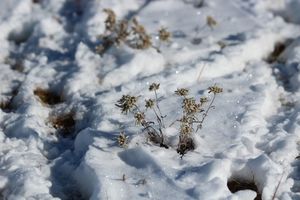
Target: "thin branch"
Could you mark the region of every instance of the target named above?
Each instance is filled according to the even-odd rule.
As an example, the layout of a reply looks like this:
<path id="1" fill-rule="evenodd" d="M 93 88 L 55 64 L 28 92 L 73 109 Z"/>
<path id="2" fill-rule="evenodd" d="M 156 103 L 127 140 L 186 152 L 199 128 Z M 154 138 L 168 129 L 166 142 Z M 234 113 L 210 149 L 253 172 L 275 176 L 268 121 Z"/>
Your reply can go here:
<path id="1" fill-rule="evenodd" d="M 160 117 L 159 117 L 161 121 L 162 127 L 165 128 L 164 121 L 163 120 L 164 116 L 163 116 L 159 106 L 157 93 L 155 89 L 154 91 L 155 95 L 156 106 L 160 115 Z"/>
<path id="2" fill-rule="evenodd" d="M 173 126 L 176 122 L 180 122 L 180 120 L 178 119 L 174 120 L 169 126 L 169 127 Z"/>
<path id="3" fill-rule="evenodd" d="M 215 93 L 213 97 L 213 98 L 210 103 L 207 109 L 203 115 L 202 120 L 200 121 L 198 126 L 197 127 L 196 133 L 200 128 L 201 130 L 202 126 L 202 125 L 205 119 L 208 115 L 208 113 L 210 110 L 210 109 L 214 108 L 213 103 L 215 99 L 216 95 Z"/>
<path id="4" fill-rule="evenodd" d="M 275 200 L 276 195 L 277 193 L 282 180 L 284 173 L 282 173 L 281 177 L 276 187 L 271 200 Z"/>
<path id="5" fill-rule="evenodd" d="M 157 120 L 158 123 L 160 127 L 163 127 L 162 120 L 157 113 L 155 109 L 156 108 L 152 108 L 152 109 L 154 112 L 156 116 Z"/>
<path id="6" fill-rule="evenodd" d="M 200 82 L 200 79 L 203 72 L 206 66 L 206 63 L 204 63 L 204 64 L 201 68 L 199 74 L 197 78 L 197 81 Z"/>

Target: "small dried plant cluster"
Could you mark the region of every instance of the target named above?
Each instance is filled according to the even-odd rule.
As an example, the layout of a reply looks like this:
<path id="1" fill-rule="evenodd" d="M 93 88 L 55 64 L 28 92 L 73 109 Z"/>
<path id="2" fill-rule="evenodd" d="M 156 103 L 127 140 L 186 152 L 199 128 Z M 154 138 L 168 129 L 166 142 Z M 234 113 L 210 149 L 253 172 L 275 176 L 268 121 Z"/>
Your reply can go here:
<path id="1" fill-rule="evenodd" d="M 217 26 L 218 23 L 216 22 L 218 21 L 214 20 L 216 19 L 211 16 L 207 16 L 206 21 L 207 26 L 211 28 L 212 29 Z"/>
<path id="2" fill-rule="evenodd" d="M 204 109 L 205 104 L 209 102 L 209 99 L 206 97 L 201 97 L 198 102 L 194 97 L 189 97 L 189 90 L 185 88 L 176 89 L 175 94 L 182 98 L 182 117 L 174 122 L 169 126 L 172 126 L 176 122 L 180 122 L 179 141 L 177 151 L 181 156 L 185 155 L 189 151 L 194 150 L 195 146 L 193 139 L 193 134 L 202 128 L 205 119 L 208 115 L 209 111 L 214 108 L 213 103 L 217 94 L 222 93 L 223 89 L 217 86 L 212 86 L 208 88 L 210 93 L 214 94 L 208 106 Z"/>
<path id="3" fill-rule="evenodd" d="M 202 128 L 204 122 L 210 110 L 214 108 L 213 104 L 215 100 L 217 94 L 222 93 L 223 89 L 215 85 L 208 88 L 209 92 L 213 94 L 213 96 L 210 100 L 206 97 L 201 97 L 197 102 L 196 98 L 189 96 L 189 90 L 185 88 L 176 89 L 175 94 L 182 98 L 181 108 L 182 106 L 182 116 L 178 119 L 169 125 L 171 126 L 178 122 L 180 123 L 178 146 L 177 147 L 177 152 L 182 156 L 186 154 L 187 152 L 195 149 L 195 145 L 194 143 L 193 136 L 198 130 Z M 142 111 L 138 105 L 138 101 L 139 97 L 127 95 L 123 95 L 121 99 L 119 99 L 116 106 L 122 110 L 120 111 L 124 114 L 132 113 L 134 117 L 136 124 L 143 127 L 143 132 L 147 133 L 148 138 L 152 143 L 157 144 L 162 147 L 169 148 L 169 146 L 166 142 L 165 138 L 164 129 L 166 128 L 164 120 L 165 120 L 166 116 L 162 115 L 158 100 L 158 92 L 160 84 L 156 83 L 152 83 L 148 90 L 154 93 L 154 99 L 145 99 L 144 110 L 146 111 Z M 156 119 L 152 121 L 147 119 L 145 114 L 147 110 L 151 110 L 154 114 Z M 209 106 L 205 106 L 208 102 Z"/>
<path id="4" fill-rule="evenodd" d="M 120 108 L 122 113 L 125 114 L 132 113 L 134 117 L 136 125 L 142 126 L 143 130 L 143 132 L 147 133 L 148 140 L 155 144 L 160 145 L 158 146 L 168 148 L 168 145 L 165 144 L 165 138 L 163 132 L 164 127 L 165 129 L 164 121 L 164 117 L 161 112 L 158 101 L 158 96 L 157 91 L 159 90 L 160 84 L 159 84 L 154 83 L 149 86 L 149 91 L 153 92 L 154 94 L 154 98 L 152 99 L 146 99 L 145 102 L 144 107 L 146 107 L 142 110 L 138 105 L 138 99 L 139 97 L 127 95 L 123 95 L 121 99 L 119 99 L 116 105 L 116 106 Z M 152 110 L 156 117 L 156 121 L 149 121 L 146 117 L 145 112 L 149 110 Z"/>
<path id="5" fill-rule="evenodd" d="M 200 27 L 199 25 L 195 27 L 195 35 L 191 42 L 193 43 L 191 44 L 197 45 L 201 43 L 202 42 L 202 38 L 199 36 L 201 31 L 207 28 L 210 28 L 212 31 L 216 26 L 217 28 L 218 23 L 216 19 L 213 17 L 209 15 L 206 18 L 206 24 Z M 219 44 L 220 47 L 223 48 L 224 48 L 223 44 Z"/>
<path id="6" fill-rule="evenodd" d="M 119 146 L 124 148 L 127 147 L 128 143 L 128 136 L 126 136 L 124 132 L 121 132 L 118 137 L 117 139 L 118 141 Z"/>
<path id="7" fill-rule="evenodd" d="M 150 34 L 146 31 L 145 27 L 138 22 L 136 18 L 134 18 L 131 20 L 117 20 L 117 17 L 114 11 L 110 9 L 104 9 L 104 11 L 107 15 L 105 22 L 105 30 L 104 34 L 100 35 L 99 38 L 102 42 L 96 48 L 97 53 L 102 54 L 108 49 L 112 46 L 120 46 L 122 43 L 132 48 L 141 50 L 151 48 L 155 48 L 159 52 L 160 52 L 159 48 L 154 46 Z M 161 42 L 169 42 L 171 37 L 171 33 L 165 28 L 161 28 L 158 32 L 158 37 Z"/>

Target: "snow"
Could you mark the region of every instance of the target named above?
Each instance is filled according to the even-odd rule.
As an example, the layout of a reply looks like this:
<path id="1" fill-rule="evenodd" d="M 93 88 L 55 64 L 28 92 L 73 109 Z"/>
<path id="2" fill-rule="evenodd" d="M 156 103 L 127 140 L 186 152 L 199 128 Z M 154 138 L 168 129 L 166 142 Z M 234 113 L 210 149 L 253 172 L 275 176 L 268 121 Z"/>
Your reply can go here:
<path id="1" fill-rule="evenodd" d="M 300 125 L 300 29 L 300 2 L 296 0 L 205 0 L 201 7 L 196 6 L 202 0 L 89 0 L 40 0 L 36 3 L 31 0 L 1 0 L 0 5 L 0 108 L 0 199 L 16 200 L 39 199 L 43 200 L 58 199 L 69 200 L 96 199 L 164 199 L 253 200 L 258 192 L 263 200 L 275 199 L 290 200 L 300 199 L 299 147 Z M 138 95 L 141 108 L 145 99 L 153 98 L 153 93 L 147 90 L 152 82 L 161 83 L 158 93 L 161 112 L 167 116 L 164 120 L 167 126 L 179 118 L 182 112 L 181 103 L 182 99 L 174 94 L 175 89 L 186 87 L 196 99 L 203 96 L 213 97 L 207 89 L 215 84 L 223 88 L 223 93 L 218 94 L 214 103 L 215 108 L 210 111 L 201 130 L 194 134 L 195 150 L 189 152 L 182 157 L 176 152 L 180 127 L 178 123 L 164 129 L 168 150 L 148 141 L 141 127 L 137 126 L 132 114 L 124 115 L 115 105 L 122 94 Z M 100 42 L 98 36 L 105 31 L 105 17 L 104 8 L 111 8 L 116 14 L 118 19 L 131 19 L 135 16 L 152 37 L 153 45 L 159 49 L 152 48 L 141 50 L 131 48 L 124 44 L 113 46 L 100 56 L 94 49 Z M 233 193 L 227 185 L 230 180 L 242 182 L 254 182 L 258 191 L 248 188 Z M 53 105 L 42 100 L 34 92 L 38 87 L 60 97 L 60 101 Z M 164 27 L 173 34 L 169 42 L 164 43 L 158 40 L 158 29 Z M 123 130 L 130 140 L 126 147 L 119 147 L 117 138 Z M 284 47 L 274 61 L 268 58 L 280 42 Z M 218 21 L 216 26 L 210 27 L 205 24 L 208 15 Z M 60 128 L 53 122 L 60 116 L 67 127 Z M 155 119 L 155 114 L 146 112 L 148 118 Z"/>

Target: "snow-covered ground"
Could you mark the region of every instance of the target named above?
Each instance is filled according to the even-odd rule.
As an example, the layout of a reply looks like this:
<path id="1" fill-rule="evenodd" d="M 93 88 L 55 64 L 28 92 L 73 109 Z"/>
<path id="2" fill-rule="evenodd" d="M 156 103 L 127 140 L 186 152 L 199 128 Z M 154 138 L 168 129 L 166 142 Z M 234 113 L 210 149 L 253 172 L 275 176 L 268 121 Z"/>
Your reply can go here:
<path id="1" fill-rule="evenodd" d="M 48 199 L 78 200 L 85 199 L 121 200 L 148 199 L 251 200 L 255 199 L 272 200 L 300 200 L 300 162 L 298 158 L 300 145 L 300 0 L 294 0 L 82 0 L 0 0 L 0 9 L 0 198 L 9 200 Z M 201 129 L 193 135 L 196 146 L 195 151 L 190 151 L 182 157 L 176 152 L 180 128 L 178 124 L 164 129 L 168 149 L 152 144 L 140 127 L 136 126 L 133 115 L 123 115 L 115 105 L 124 94 L 139 96 L 140 102 L 153 95 L 147 90 L 152 82 L 160 83 L 159 102 L 162 113 L 166 115 L 165 124 L 170 125 L 181 113 L 181 100 L 173 92 L 178 88 L 189 88 L 191 96 L 213 98 L 206 88 L 215 84 L 223 88 L 223 92 L 219 94 Z M 154 47 L 138 51 L 125 45 L 113 46 L 100 56 L 95 50 L 101 41 L 98 36 L 105 32 L 106 8 L 112 9 L 120 20 L 137 18 L 151 36 L 153 44 L 161 49 L 159 53 Z M 169 43 L 160 43 L 157 33 L 162 26 L 173 34 Z M 128 144 L 125 148 L 119 147 L 117 138 L 123 130 L 128 137 Z M 210 28 L 207 24 L 208 15 L 218 23 Z"/>

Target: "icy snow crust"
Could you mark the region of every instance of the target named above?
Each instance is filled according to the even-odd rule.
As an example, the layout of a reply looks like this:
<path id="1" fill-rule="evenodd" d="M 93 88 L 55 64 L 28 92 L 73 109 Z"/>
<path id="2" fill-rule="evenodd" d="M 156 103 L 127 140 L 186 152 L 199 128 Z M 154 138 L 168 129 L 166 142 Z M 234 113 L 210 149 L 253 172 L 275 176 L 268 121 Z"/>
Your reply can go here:
<path id="1" fill-rule="evenodd" d="M 76 0 L 40 0 L 38 4 L 30 0 L 0 0 L 0 7 L 0 98 L 1 102 L 11 102 L 10 108 L 0 110 L 0 199 L 18 200 L 39 199 L 102 199 L 117 200 L 148 199 L 253 200 L 257 194 L 251 190 L 242 190 L 232 194 L 227 186 L 228 179 L 255 181 L 263 200 L 277 199 L 290 200 L 300 199 L 300 163 L 296 158 L 299 153 L 300 117 L 300 64 L 300 7 L 298 0 L 206 0 L 202 8 L 194 6 L 193 1 L 173 0 Z M 133 117 L 121 115 L 115 104 L 122 94 L 151 96 L 147 89 L 152 82 L 158 82 L 162 85 L 158 95 L 163 97 L 160 103 L 163 113 L 169 117 L 168 125 L 179 116 L 181 100 L 172 93 L 179 87 L 188 87 L 194 96 L 208 95 L 207 88 L 215 83 L 223 87 L 224 91 L 215 102 L 216 109 L 211 111 L 203 127 L 195 136 L 197 148 L 180 159 L 176 151 L 178 127 L 174 126 L 165 130 L 172 145 L 168 150 L 148 143 L 140 128 L 134 126 Z M 173 36 L 170 44 L 161 44 L 161 54 L 154 49 L 134 50 L 124 46 L 109 49 L 102 57 L 95 53 L 94 48 L 98 43 L 97 36 L 104 32 L 104 8 L 112 8 L 120 19 L 136 16 L 151 34 L 156 44 L 157 29 L 162 26 L 167 27 Z M 74 113 L 75 127 L 71 136 L 61 137 L 50 123 L 49 117 L 70 112 Z M 48 89 L 63 96 L 63 102 L 50 106 L 43 104 L 33 92 L 37 88 Z M 290 40 L 289 45 L 274 63 L 266 63 L 266 58 L 273 50 L 277 42 L 284 42 Z M 115 139 L 123 129 L 131 139 L 127 149 L 120 148 Z M 213 16 L 219 24 L 212 30 L 205 25 L 207 15 Z M 202 38 L 201 44 L 192 44 L 193 38 Z M 227 47 L 220 49 L 219 41 L 223 41 Z"/>

